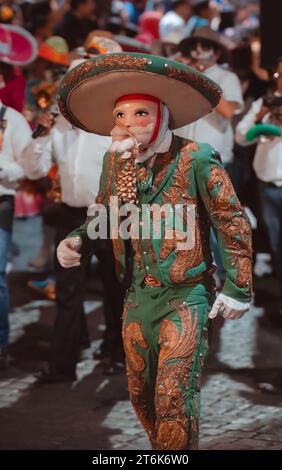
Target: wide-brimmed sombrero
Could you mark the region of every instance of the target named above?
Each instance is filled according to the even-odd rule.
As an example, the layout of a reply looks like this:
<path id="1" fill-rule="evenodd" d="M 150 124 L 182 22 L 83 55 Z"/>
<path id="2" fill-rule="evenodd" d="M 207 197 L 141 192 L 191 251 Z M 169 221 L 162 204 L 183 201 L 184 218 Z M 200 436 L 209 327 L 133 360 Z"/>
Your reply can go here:
<path id="1" fill-rule="evenodd" d="M 96 31 L 93 32 L 90 32 L 86 39 L 84 46 L 77 47 L 77 48 L 72 50 L 70 55 L 72 59 L 81 59 L 85 60 L 99 55 L 117 52 L 122 52 L 122 48 L 118 42 L 110 38 L 101 35 L 95 36 Z M 73 68 L 73 64 L 71 62 L 70 67 Z"/>
<path id="2" fill-rule="evenodd" d="M 221 53 L 227 53 L 226 45 L 222 37 L 208 26 L 203 26 L 198 28 L 193 32 L 191 36 L 185 38 L 179 43 L 178 50 L 184 54 L 188 54 L 193 45 L 199 41 L 202 41 L 220 50 Z"/>
<path id="3" fill-rule="evenodd" d="M 38 50 L 37 43 L 35 39 L 28 31 L 21 27 L 16 25 L 4 24 L 0 24 L 0 61 L 6 63 L 14 65 L 18 65 L 22 66 L 27 65 L 34 61 L 37 55 Z"/>
<path id="4" fill-rule="evenodd" d="M 57 36 L 51 36 L 47 39 L 41 44 L 39 49 L 38 56 L 43 59 L 49 62 L 67 67 L 70 61 L 69 56 L 69 49 L 67 43 L 63 37 Z"/>
<path id="5" fill-rule="evenodd" d="M 218 104 L 221 94 L 221 89 L 216 83 L 196 70 L 176 61 L 161 57 L 144 54 L 132 53 L 117 53 L 102 55 L 88 60 L 79 65 L 66 74 L 60 85 L 59 92 L 59 106 L 62 113 L 71 124 L 86 131 L 108 136 L 115 123 L 112 113 L 116 102 L 122 96 L 134 93 L 146 94 L 156 97 L 166 104 L 170 112 L 170 129 L 179 128 L 200 118 L 211 111 Z"/>
<path id="6" fill-rule="evenodd" d="M 87 37 L 85 43 L 85 49 L 87 53 L 95 55 L 101 54 L 114 53 L 122 52 L 122 49 L 120 45 L 116 41 L 111 38 L 106 37 L 102 36 L 97 36 L 95 30 L 94 32 L 90 32 Z"/>

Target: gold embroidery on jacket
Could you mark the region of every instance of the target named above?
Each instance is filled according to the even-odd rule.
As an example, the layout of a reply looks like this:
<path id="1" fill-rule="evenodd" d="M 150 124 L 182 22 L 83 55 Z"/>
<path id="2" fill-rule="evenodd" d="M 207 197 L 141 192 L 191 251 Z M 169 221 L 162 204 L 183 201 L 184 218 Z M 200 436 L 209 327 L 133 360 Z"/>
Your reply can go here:
<path id="1" fill-rule="evenodd" d="M 177 252 L 175 261 L 172 264 L 170 270 L 170 278 L 172 282 L 177 284 L 182 283 L 186 280 L 186 271 L 200 264 L 204 258 L 203 244 L 209 243 L 208 237 L 209 229 L 209 224 L 206 215 L 202 213 L 203 217 L 198 217 L 201 210 L 200 206 L 196 197 L 191 197 L 188 191 L 189 187 L 189 172 L 192 166 L 193 160 L 190 152 L 198 150 L 198 146 L 195 142 L 191 141 L 182 148 L 180 160 L 173 178 L 172 184 L 168 192 L 164 192 L 163 200 L 163 204 L 170 204 L 173 206 L 184 202 L 185 205 L 183 214 L 184 220 L 184 227 L 188 225 L 186 208 L 190 204 L 194 204 L 196 212 L 195 235 L 195 243 L 192 249 L 188 249 L 176 251 L 178 243 L 184 243 L 188 240 L 183 238 L 183 234 L 176 230 L 171 230 L 170 236 L 164 239 L 160 253 L 160 259 L 166 259 L 173 251 Z"/>
<path id="2" fill-rule="evenodd" d="M 140 272 L 142 268 L 142 248 L 141 243 L 139 239 L 135 239 L 131 238 L 131 241 L 135 256 L 135 257 L 137 268 Z"/>
<path id="3" fill-rule="evenodd" d="M 109 204 L 110 198 L 111 194 L 112 196 L 112 191 L 111 187 L 113 179 L 113 173 L 115 162 L 115 154 L 113 153 L 111 153 L 109 159 L 107 171 L 106 190 L 106 195 L 107 201 Z"/>
<path id="4" fill-rule="evenodd" d="M 232 265 L 237 267 L 237 273 L 235 281 L 237 286 L 241 288 L 243 287 L 252 289 L 252 241 L 250 224 L 235 193 L 234 189 L 225 170 L 216 166 L 212 166 L 209 180 L 207 186 L 209 193 L 205 200 L 205 202 L 210 211 L 218 230 L 222 233 L 227 248 L 232 259 Z M 219 188 L 218 193 L 213 197 L 211 193 L 217 188 Z"/>
<path id="5" fill-rule="evenodd" d="M 252 289 L 252 260 L 249 258 L 238 258 L 237 261 L 238 273 L 237 271 L 236 285 L 239 287 Z"/>
<path id="6" fill-rule="evenodd" d="M 149 251 L 152 261 L 152 263 L 156 264 L 157 263 L 157 259 L 153 246 L 152 240 L 151 238 L 148 240 L 149 244 Z"/>
<path id="7" fill-rule="evenodd" d="M 135 156 L 125 160 L 119 158 L 118 162 L 118 166 L 116 174 L 116 180 L 117 194 L 120 200 L 124 203 L 136 203 L 137 193 L 137 186 L 136 171 Z"/>

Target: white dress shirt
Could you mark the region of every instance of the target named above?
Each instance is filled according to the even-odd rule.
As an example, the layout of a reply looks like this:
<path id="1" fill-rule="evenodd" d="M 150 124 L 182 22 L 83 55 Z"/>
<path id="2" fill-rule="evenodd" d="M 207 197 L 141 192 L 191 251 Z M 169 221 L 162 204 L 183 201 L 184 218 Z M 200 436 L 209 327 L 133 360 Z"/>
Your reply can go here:
<path id="1" fill-rule="evenodd" d="M 50 133 L 46 136 L 35 139 L 25 149 L 22 156 L 22 163 L 29 179 L 37 179 L 47 175 L 50 169 L 55 162 L 58 166 L 62 192 L 62 201 L 72 207 L 87 207 L 95 202 L 95 199 L 98 192 L 100 176 L 102 171 L 103 158 L 111 143 L 111 138 L 90 133 L 74 128 L 60 115 Z"/>
<path id="2" fill-rule="evenodd" d="M 261 140 L 257 139 L 257 146 L 253 165 L 257 178 L 264 182 L 270 182 L 278 186 L 282 187 L 282 137 L 273 137 L 275 138 Z M 239 123 L 236 129 L 236 141 L 241 145 L 249 145 L 254 143 L 255 141 L 249 143 L 246 139 L 246 134 L 250 128 L 252 128 L 255 124 L 257 115 L 261 109 L 263 104 L 263 99 L 261 98 L 252 104 L 252 106 L 249 111 Z"/>
<path id="3" fill-rule="evenodd" d="M 24 177 L 24 172 L 19 163 L 21 154 L 23 150 L 30 140 L 31 138 L 31 130 L 25 118 L 17 111 L 9 107 L 6 107 L 6 111 L 3 119 L 6 120 L 7 126 L 3 134 L 2 150 L 0 148 L 0 196 L 5 195 L 15 195 L 16 181 Z M 0 110 L 3 106 L 0 100 Z"/>
<path id="4" fill-rule="evenodd" d="M 223 163 L 230 163 L 233 159 L 234 136 L 232 126 L 232 121 L 219 114 L 215 108 L 211 113 L 191 124 L 183 127 L 174 131 L 175 134 L 185 138 L 200 142 L 207 142 L 217 150 L 220 152 Z M 244 106 L 241 87 L 238 77 L 234 73 L 224 69 L 220 66 L 216 64 L 205 71 L 205 74 L 219 85 L 223 91 L 222 95 L 226 100 L 238 103 L 239 105 L 235 113 L 238 114 L 242 112 Z M 189 102 L 185 105 L 189 106 Z"/>

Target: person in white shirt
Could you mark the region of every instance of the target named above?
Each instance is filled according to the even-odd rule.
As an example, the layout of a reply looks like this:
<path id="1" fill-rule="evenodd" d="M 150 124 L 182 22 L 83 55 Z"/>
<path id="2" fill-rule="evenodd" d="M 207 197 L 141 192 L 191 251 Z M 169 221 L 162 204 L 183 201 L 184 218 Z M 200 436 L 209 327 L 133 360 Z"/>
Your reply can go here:
<path id="1" fill-rule="evenodd" d="M 262 97 L 255 101 L 249 111 L 237 126 L 236 131 L 236 141 L 241 145 L 250 145 L 257 141 L 257 146 L 253 164 L 254 170 L 259 181 L 259 188 L 262 206 L 263 218 L 267 228 L 270 243 L 273 254 L 273 259 L 279 284 L 280 300 L 280 309 L 282 309 L 282 136 L 271 136 L 262 134 L 267 131 L 267 126 L 260 131 L 263 133 L 254 140 L 248 141 L 247 134 L 250 129 L 254 129 L 255 124 L 275 124 L 282 135 L 282 56 L 278 60 L 277 68 L 274 76 L 276 83 L 273 93 L 273 97 L 280 101 L 280 106 L 276 107 L 269 107 Z M 280 323 L 282 318 L 281 314 Z"/>
<path id="2" fill-rule="evenodd" d="M 22 155 L 22 163 L 29 178 L 36 179 L 47 175 L 54 162 L 58 165 L 61 187 L 61 197 L 62 201 L 58 215 L 58 225 L 56 237 L 56 246 L 79 224 L 84 223 L 87 215 L 87 207 L 94 203 L 99 187 L 99 180 L 102 169 L 103 157 L 111 142 L 110 138 L 88 133 L 72 127 L 60 114 L 57 118 L 55 124 L 51 113 L 45 113 L 38 122 L 47 129 L 47 134 L 32 141 L 24 151 Z M 54 329 L 49 362 L 37 376 L 40 383 L 50 383 L 77 379 L 75 371 L 79 354 L 80 344 L 87 334 L 87 330 L 83 304 L 88 262 L 84 260 L 81 267 L 68 270 L 63 269 L 55 260 L 56 293 L 57 313 Z M 123 289 L 116 279 L 114 259 L 110 240 L 96 240 L 95 254 L 99 261 L 100 272 L 104 290 L 104 311 L 107 327 L 104 338 L 104 355 L 110 356 L 111 361 L 116 363 L 123 358 L 123 350 L 121 336 L 121 318 L 124 294 Z M 111 296 L 106 295 L 110 288 Z"/>
<path id="3" fill-rule="evenodd" d="M 224 69 L 217 63 L 224 52 L 224 47 L 222 44 L 220 36 L 216 33 L 208 26 L 204 26 L 195 30 L 192 36 L 183 40 L 179 45 L 179 50 L 182 56 L 181 60 L 198 69 L 218 84 L 222 89 L 222 96 L 219 103 L 211 113 L 196 121 L 186 126 L 176 130 L 175 134 L 186 139 L 190 139 L 194 141 L 208 141 L 220 154 L 224 166 L 229 172 L 233 159 L 234 135 L 232 125 L 232 119 L 235 114 L 241 112 L 244 106 L 241 88 L 238 77 L 230 71 Z M 218 268 L 217 273 L 217 282 L 220 283 L 225 278 L 225 274 L 214 234 L 212 230 L 211 242 L 213 254 Z"/>
<path id="4" fill-rule="evenodd" d="M 7 264 L 7 257 L 11 243 L 14 206 L 14 198 L 16 190 L 17 181 L 24 177 L 24 171 L 20 164 L 20 157 L 23 150 L 31 138 L 31 130 L 25 118 L 17 111 L 9 107 L 4 106 L 0 100 L 0 369 L 5 369 L 8 365 L 8 359 L 7 348 L 9 340 L 9 319 L 8 317 L 10 308 L 9 301 L 9 296 L 5 272 Z"/>
<path id="5" fill-rule="evenodd" d="M 175 133 L 181 137 L 198 141 L 205 139 L 215 148 L 220 152 L 223 163 L 226 166 L 232 162 L 233 158 L 233 154 L 234 136 L 232 126 L 232 117 L 242 111 L 243 107 L 243 100 L 241 87 L 238 77 L 232 72 L 223 68 L 217 63 L 219 60 L 223 51 L 223 47 L 219 35 L 213 31 L 207 25 L 196 30 L 191 37 L 184 40 L 179 44 L 179 50 L 182 55 L 183 61 L 187 60 L 189 64 L 196 67 L 219 85 L 223 91 L 222 97 L 218 105 L 213 112 L 189 125 L 177 130 Z"/>
<path id="6" fill-rule="evenodd" d="M 161 40 L 168 42 L 178 42 L 182 40 L 186 35 L 186 28 L 187 22 L 192 15 L 192 8 L 189 0 L 173 0 L 172 2 L 171 9 L 161 18 L 159 27 L 159 31 Z"/>

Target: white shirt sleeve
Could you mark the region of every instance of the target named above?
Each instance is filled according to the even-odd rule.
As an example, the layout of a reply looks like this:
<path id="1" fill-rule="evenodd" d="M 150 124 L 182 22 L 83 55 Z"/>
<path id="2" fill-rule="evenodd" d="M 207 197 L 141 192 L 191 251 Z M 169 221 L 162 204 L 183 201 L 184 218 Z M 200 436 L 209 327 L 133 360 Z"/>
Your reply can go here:
<path id="1" fill-rule="evenodd" d="M 47 175 L 52 165 L 52 135 L 51 133 L 48 135 L 43 137 L 39 137 L 36 139 L 32 139 L 22 152 L 20 160 L 26 174 L 29 179 L 38 179 L 43 177 Z"/>
<path id="2" fill-rule="evenodd" d="M 236 74 L 232 72 L 229 72 L 225 74 L 224 75 L 220 85 L 223 91 L 222 95 L 225 100 L 235 102 L 239 104 L 239 107 L 236 109 L 235 114 L 239 114 L 243 111 L 244 107 L 244 103 L 242 93 L 241 85 L 239 79 Z"/>
<path id="3" fill-rule="evenodd" d="M 13 131 L 11 134 L 11 147 L 13 159 L 12 161 L 6 162 L 1 165 L 5 173 L 5 178 L 10 182 L 14 182 L 24 177 L 24 170 L 21 164 L 20 159 L 23 148 L 27 145 L 31 138 L 31 131 L 30 127 L 24 117 L 19 113 L 13 113 L 10 119 L 11 119 L 11 124 L 13 127 Z"/>
<path id="4" fill-rule="evenodd" d="M 236 128 L 235 135 L 235 139 L 238 144 L 244 146 L 250 145 L 254 143 L 256 141 L 250 142 L 246 140 L 246 135 L 249 129 L 253 127 L 255 123 L 257 114 L 258 114 L 261 109 L 263 102 L 262 98 L 259 98 L 258 100 L 253 103 L 250 109 L 246 115 L 244 117 L 238 124 Z"/>

